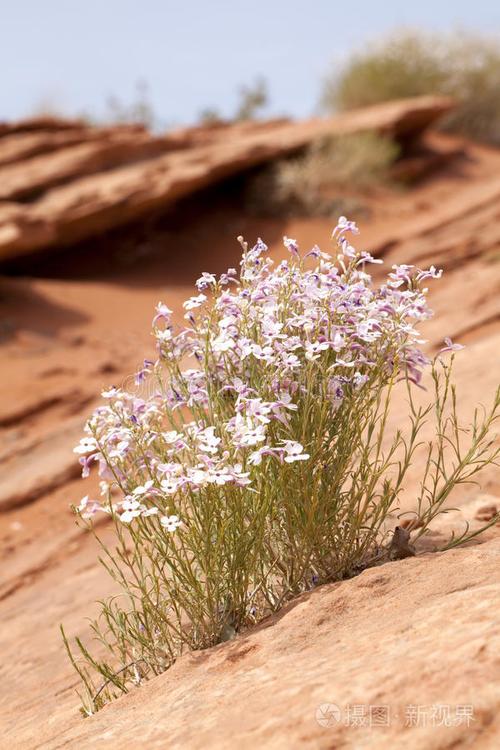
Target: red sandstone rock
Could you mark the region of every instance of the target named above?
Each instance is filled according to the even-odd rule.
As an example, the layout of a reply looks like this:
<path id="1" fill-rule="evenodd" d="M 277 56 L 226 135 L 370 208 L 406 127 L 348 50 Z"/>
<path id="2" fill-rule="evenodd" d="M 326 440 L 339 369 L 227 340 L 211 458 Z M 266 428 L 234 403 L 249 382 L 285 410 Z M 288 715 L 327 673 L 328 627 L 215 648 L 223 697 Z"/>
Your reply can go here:
<path id="1" fill-rule="evenodd" d="M 383 104 L 361 110 L 344 113 L 327 120 L 318 119 L 302 122 L 279 120 L 268 123 L 240 123 L 209 128 L 194 128 L 174 132 L 163 139 L 153 138 L 143 133 L 124 133 L 119 128 L 114 139 L 105 128 L 102 142 L 92 134 L 92 142 L 64 146 L 54 151 L 0 166 L 0 260 L 52 246 L 71 244 L 145 216 L 217 181 L 294 152 L 321 137 L 371 130 L 405 139 L 419 133 L 452 106 L 450 100 L 437 97 L 422 97 Z M 68 139 L 82 137 L 81 124 L 73 124 L 65 130 L 61 122 L 62 131 Z M 36 123 L 26 123 L 26 131 L 36 130 Z M 11 139 L 7 155 L 15 148 Z M 31 203 L 17 203 L 27 198 L 31 198 Z M 3 142 L 0 137 L 0 163 Z"/>
<path id="2" fill-rule="evenodd" d="M 82 418 L 78 417 L 44 434 L 44 440 L 27 446 L 21 452 L 13 454 L 0 464 L 1 473 L 0 484 L 0 513 L 30 502 L 79 475 L 81 471 L 77 458 L 72 452 L 72 448 L 79 440 L 83 432 Z"/>

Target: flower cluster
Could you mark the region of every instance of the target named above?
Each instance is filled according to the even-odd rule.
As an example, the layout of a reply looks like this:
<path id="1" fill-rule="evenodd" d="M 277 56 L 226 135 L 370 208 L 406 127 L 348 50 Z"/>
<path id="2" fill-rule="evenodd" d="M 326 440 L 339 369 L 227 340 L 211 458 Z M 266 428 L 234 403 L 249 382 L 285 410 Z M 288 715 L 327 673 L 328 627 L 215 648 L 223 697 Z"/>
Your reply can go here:
<path id="1" fill-rule="evenodd" d="M 284 237 L 287 259 L 274 265 L 261 239 L 251 248 L 240 238 L 243 252 L 240 271 L 230 269 L 219 277 L 205 272 L 198 281 L 195 295 L 184 303 L 185 327 L 174 328 L 171 309 L 160 302 L 152 323 L 158 356 L 143 361 L 133 390 L 110 387 L 86 425 L 86 434 L 75 449 L 85 477 L 97 466 L 100 477 L 100 499 L 83 498 L 76 510 L 98 537 L 92 520 L 97 512 L 108 513 L 116 531 L 111 549 L 99 538 L 107 557 L 100 558 L 122 593 L 100 603 L 100 615 L 90 626 L 96 639 L 107 647 L 106 661 L 99 661 L 78 638 L 75 655 L 62 631 L 68 653 L 85 686 L 84 712 L 90 714 L 143 680 L 167 670 L 184 650 L 205 648 L 228 639 L 282 607 L 287 600 L 321 583 L 344 579 L 374 563 L 385 548 L 409 471 L 419 450 L 424 449 L 419 493 L 415 501 L 416 537 L 421 536 L 440 512 L 454 486 L 468 481 L 486 466 L 497 463 L 499 453 L 489 433 L 500 414 L 500 388 L 489 412 L 477 410 L 470 430 L 461 427 L 456 410 L 458 400 L 443 353 L 461 348 L 449 339 L 431 363 L 421 351 L 418 324 L 431 315 L 423 282 L 442 276 L 434 267 L 424 271 L 409 265 L 393 266 L 382 284 L 374 284 L 366 269 L 380 262 L 348 241 L 357 225 L 342 217 L 333 233 L 335 258 L 315 247 L 302 257 L 296 240 Z M 409 401 L 408 430 L 403 426 L 399 400 L 397 429 L 390 426 L 393 389 L 403 389 Z M 429 405 L 421 406 L 412 396 L 428 363 L 432 395 Z M 424 443 L 421 430 L 434 415 L 436 437 Z M 450 540 L 453 547 L 477 535 L 476 529 Z"/>
<path id="2" fill-rule="evenodd" d="M 102 393 L 108 403 L 97 408 L 86 427 L 87 434 L 76 448 L 85 477 L 93 462 L 99 465 L 104 501 L 83 500 L 78 509 L 87 518 L 99 510 L 117 514 L 126 525 L 138 518 L 155 518 L 168 533 L 182 527 L 183 499 L 214 487 L 253 488 L 256 476 L 268 461 L 284 467 L 309 461 L 313 446 L 304 444 L 304 426 L 311 398 L 320 403 L 326 419 L 333 419 L 342 407 L 347 409 L 375 381 L 383 384 L 403 375 L 417 384 L 428 361 L 419 347 L 422 342 L 415 325 L 431 315 L 421 281 L 442 275 L 433 267 L 426 272 L 409 265 L 394 266 L 383 284 L 376 287 L 366 269 L 369 264 L 381 263 L 366 252 L 356 252 L 347 237 L 358 232 L 356 225 L 342 217 L 332 235 L 337 245 L 336 258 L 316 247 L 301 258 L 296 240 L 284 237 L 284 245 L 291 257 L 275 265 L 267 255 L 267 247 L 261 239 L 251 248 L 239 237 L 243 251 L 240 273 L 231 268 L 219 278 L 206 272 L 197 282 L 198 294 L 184 302 L 186 327 L 174 332 L 171 309 L 160 302 L 152 323 L 158 354 L 156 361 L 146 360 L 135 380 L 139 386 L 147 381 L 150 393 L 146 398 L 114 387 Z M 111 496 L 119 488 L 123 497 L 118 503 L 111 503 Z"/>

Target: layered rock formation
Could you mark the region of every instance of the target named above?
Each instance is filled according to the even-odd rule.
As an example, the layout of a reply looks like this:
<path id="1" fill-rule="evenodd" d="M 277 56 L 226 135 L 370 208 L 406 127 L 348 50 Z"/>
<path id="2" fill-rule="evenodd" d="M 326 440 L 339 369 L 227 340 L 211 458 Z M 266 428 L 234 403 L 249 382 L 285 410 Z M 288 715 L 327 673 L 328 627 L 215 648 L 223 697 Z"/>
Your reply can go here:
<path id="1" fill-rule="evenodd" d="M 98 128 L 86 127 L 83 123 L 37 120 L 4 127 L 0 132 L 0 260 L 54 246 L 69 245 L 138 219 L 167 206 L 180 198 L 232 175 L 296 151 L 322 136 L 371 130 L 407 140 L 416 136 L 452 106 L 449 100 L 436 96 L 393 102 L 343 114 L 331 119 L 296 122 L 281 120 L 265 123 L 245 123 L 208 127 L 194 127 L 156 138 L 134 127 Z"/>

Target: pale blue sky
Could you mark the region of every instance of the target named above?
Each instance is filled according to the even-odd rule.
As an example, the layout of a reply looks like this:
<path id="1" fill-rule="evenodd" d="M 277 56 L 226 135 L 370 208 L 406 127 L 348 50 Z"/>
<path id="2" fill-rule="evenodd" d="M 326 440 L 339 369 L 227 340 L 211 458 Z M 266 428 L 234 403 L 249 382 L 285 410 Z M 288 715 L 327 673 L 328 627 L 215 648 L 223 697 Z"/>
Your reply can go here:
<path id="1" fill-rule="evenodd" d="M 154 108 L 165 123 L 176 124 L 193 121 L 201 109 L 214 106 L 227 115 L 234 110 L 239 85 L 251 83 L 259 74 L 268 80 L 271 103 L 269 114 L 308 115 L 317 103 L 322 78 L 336 59 L 341 59 L 353 48 L 402 24 L 446 31 L 458 27 L 500 33 L 500 3 L 496 0 L 375 0 L 251 0 L 180 0 L 0 0 L 0 119 L 18 118 L 45 104 L 54 105 L 72 115 L 82 111 L 99 116 L 110 93 L 130 103 L 139 79 L 147 80 Z"/>

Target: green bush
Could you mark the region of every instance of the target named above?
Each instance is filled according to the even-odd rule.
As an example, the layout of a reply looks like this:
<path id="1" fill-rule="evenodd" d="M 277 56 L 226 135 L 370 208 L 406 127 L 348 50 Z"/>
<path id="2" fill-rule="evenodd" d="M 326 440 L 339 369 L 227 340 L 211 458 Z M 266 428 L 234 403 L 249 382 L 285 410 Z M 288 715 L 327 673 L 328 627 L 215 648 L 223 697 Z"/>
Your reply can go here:
<path id="1" fill-rule="evenodd" d="M 443 129 L 464 134 L 485 142 L 500 144 L 500 40 L 471 34 L 456 33 L 441 37 L 419 31 L 400 31 L 366 49 L 354 54 L 340 71 L 336 71 L 326 80 L 322 100 L 323 106 L 329 111 L 342 110 L 371 105 L 388 100 L 430 94 L 449 95 L 456 99 L 458 106 L 443 122 Z"/>

